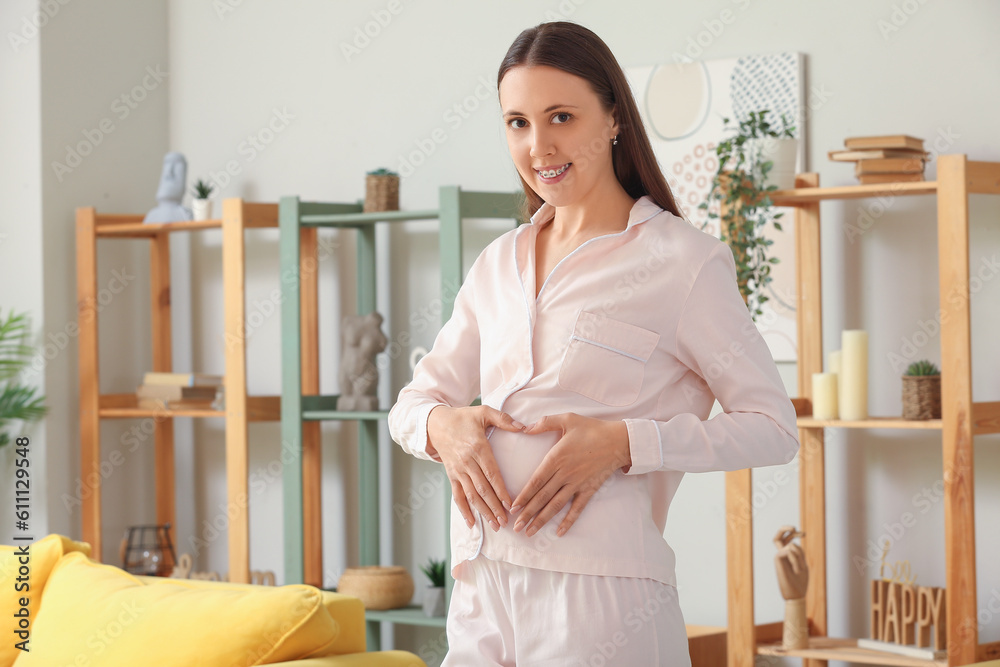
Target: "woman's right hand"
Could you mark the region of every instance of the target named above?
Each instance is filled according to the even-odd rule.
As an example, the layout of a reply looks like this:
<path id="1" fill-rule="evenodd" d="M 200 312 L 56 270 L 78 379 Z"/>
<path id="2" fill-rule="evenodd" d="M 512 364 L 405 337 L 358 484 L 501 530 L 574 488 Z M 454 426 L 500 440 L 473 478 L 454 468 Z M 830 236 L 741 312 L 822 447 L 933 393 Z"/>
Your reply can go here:
<path id="1" fill-rule="evenodd" d="M 507 431 L 520 432 L 526 428 L 507 414 L 485 405 L 456 408 L 440 404 L 430 411 L 427 423 L 428 452 L 441 460 L 451 484 L 454 500 L 470 528 L 475 522 L 474 508 L 486 518 L 495 531 L 507 523 L 507 514 L 512 502 L 503 481 L 490 444 L 486 437 L 486 429 L 491 425 Z"/>

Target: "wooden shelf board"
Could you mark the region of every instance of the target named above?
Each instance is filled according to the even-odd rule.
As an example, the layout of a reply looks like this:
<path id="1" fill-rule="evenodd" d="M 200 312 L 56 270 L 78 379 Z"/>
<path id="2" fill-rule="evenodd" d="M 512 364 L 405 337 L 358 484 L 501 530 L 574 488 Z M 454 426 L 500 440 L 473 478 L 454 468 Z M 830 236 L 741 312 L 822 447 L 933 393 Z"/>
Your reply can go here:
<path id="1" fill-rule="evenodd" d="M 920 181 L 918 182 L 904 182 L 833 187 L 813 187 L 774 191 L 771 195 L 772 202 L 777 206 L 791 206 L 827 200 L 844 199 L 854 199 L 883 196 L 927 195 L 937 193 L 937 181 Z"/>
<path id="2" fill-rule="evenodd" d="M 99 418 L 188 417 L 225 417 L 225 411 L 205 408 L 190 408 L 170 410 L 143 409 L 138 407 L 138 400 L 135 394 L 122 393 L 124 394 L 104 394 L 99 397 Z M 280 396 L 261 396 L 247 396 L 247 422 L 280 421 Z"/>
<path id="3" fill-rule="evenodd" d="M 101 408 L 98 415 L 102 418 L 131 418 L 154 417 L 170 418 L 175 417 L 225 417 L 225 412 L 219 410 L 192 408 L 164 410 L 132 408 L 120 408 Z"/>
<path id="4" fill-rule="evenodd" d="M 880 651 L 858 648 L 856 639 L 844 639 L 821 637 L 811 637 L 809 649 L 783 649 L 780 644 L 763 644 L 757 646 L 757 654 L 761 655 L 809 658 L 815 660 L 836 660 L 845 662 L 904 667 L 947 667 L 947 660 L 933 660 L 908 657 Z"/>
<path id="5" fill-rule="evenodd" d="M 438 627 L 446 627 L 446 616 L 436 617 L 428 617 L 423 611 L 422 607 L 412 605 L 403 608 L 388 610 L 366 610 L 365 615 L 367 621 L 384 621 L 409 625 L 414 625 Z"/>
<path id="6" fill-rule="evenodd" d="M 810 415 L 797 417 L 797 424 L 799 428 L 880 428 L 942 430 L 942 419 L 916 420 L 909 420 L 893 416 L 872 416 L 864 420 L 823 420 L 815 419 Z"/>
<path id="7" fill-rule="evenodd" d="M 169 232 L 188 231 L 208 229 L 222 229 L 222 219 L 212 219 L 203 221 L 180 221 L 168 223 L 131 223 L 97 224 L 96 229 L 96 237 L 140 238 L 154 236 L 162 232 Z"/>

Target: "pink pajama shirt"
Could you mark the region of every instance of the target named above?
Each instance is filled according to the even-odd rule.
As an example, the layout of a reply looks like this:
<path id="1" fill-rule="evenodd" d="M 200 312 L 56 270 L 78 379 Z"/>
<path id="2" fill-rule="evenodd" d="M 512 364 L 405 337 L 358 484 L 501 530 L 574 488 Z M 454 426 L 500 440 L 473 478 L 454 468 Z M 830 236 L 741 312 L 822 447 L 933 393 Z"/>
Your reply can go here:
<path id="1" fill-rule="evenodd" d="M 451 515 L 451 561 L 456 587 L 452 605 L 465 594 L 458 566 L 481 557 L 525 568 L 570 574 L 645 579 L 675 587 L 674 553 L 663 537 L 668 508 L 685 472 L 732 470 L 790 462 L 798 448 L 796 416 L 771 355 L 739 293 L 734 258 L 728 245 L 656 205 L 647 195 L 634 203 L 625 231 L 598 236 L 582 244 L 554 267 L 535 299 L 535 241 L 539 228 L 551 223 L 555 209 L 545 202 L 527 223 L 498 237 L 478 256 L 456 296 L 453 313 L 415 369 L 413 379 L 400 392 L 388 418 L 391 436 L 406 451 L 419 459 L 441 460 L 427 452 L 426 420 L 433 406 L 466 407 L 476 398 L 528 425 L 544 416 L 569 412 L 605 420 L 624 420 L 628 434 L 632 466 L 613 472 L 564 537 L 554 532 L 569 509 L 569 503 L 532 537 L 513 532 L 513 521 L 495 533 L 480 517 L 470 529 L 453 503 Z M 529 435 L 490 428 L 487 435 L 509 494 L 515 498 L 559 436 L 556 431 Z M 716 398 L 725 412 L 707 419 Z M 573 624 L 578 610 L 570 609 L 564 623 Z"/>

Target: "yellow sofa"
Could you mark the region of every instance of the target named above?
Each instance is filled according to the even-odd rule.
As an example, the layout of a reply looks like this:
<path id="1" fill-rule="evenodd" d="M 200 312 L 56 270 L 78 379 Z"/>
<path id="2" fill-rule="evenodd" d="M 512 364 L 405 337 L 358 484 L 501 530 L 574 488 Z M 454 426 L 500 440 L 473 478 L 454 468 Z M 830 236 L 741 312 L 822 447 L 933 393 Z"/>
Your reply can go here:
<path id="1" fill-rule="evenodd" d="M 0 667 L 68 666 L 103 667 L 146 664 L 223 666 L 250 665 L 281 665 L 303 667 L 427 667 L 416 655 L 403 651 L 365 652 L 364 609 L 359 599 L 303 585 L 272 587 L 136 576 L 90 559 L 90 545 L 53 534 L 26 546 L 27 554 L 18 546 L 0 545 Z M 17 647 L 24 640 L 28 652 Z"/>

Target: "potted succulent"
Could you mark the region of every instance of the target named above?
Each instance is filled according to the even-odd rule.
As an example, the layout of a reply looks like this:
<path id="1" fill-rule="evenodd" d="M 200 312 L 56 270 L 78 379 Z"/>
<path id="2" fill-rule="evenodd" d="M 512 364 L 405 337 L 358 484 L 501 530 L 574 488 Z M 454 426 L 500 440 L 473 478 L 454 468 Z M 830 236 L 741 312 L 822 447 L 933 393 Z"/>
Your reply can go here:
<path id="1" fill-rule="evenodd" d="M 363 211 L 367 212 L 390 211 L 399 210 L 399 177 L 397 173 L 385 168 L 380 168 L 366 173 L 366 192 Z"/>
<path id="2" fill-rule="evenodd" d="M 429 578 L 431 583 L 426 589 L 423 604 L 424 613 L 428 616 L 444 616 L 446 612 L 445 599 L 445 589 L 446 561 L 429 559 L 428 564 L 419 566 L 425 575 Z"/>
<path id="3" fill-rule="evenodd" d="M 902 377 L 903 389 L 903 418 L 910 420 L 941 419 L 941 383 L 940 370 L 930 361 L 925 359 L 911 363 Z"/>
<path id="4" fill-rule="evenodd" d="M 212 212 L 212 203 L 209 198 L 214 189 L 212 185 L 200 179 L 196 181 L 193 187 L 194 198 L 192 207 L 193 219 L 197 221 L 201 221 L 210 219 Z"/>
<path id="5" fill-rule="evenodd" d="M 774 164 L 770 156 L 787 150 L 775 150 L 772 146 L 778 141 L 790 139 L 794 141 L 794 128 L 783 114 L 781 128 L 772 125 L 768 119 L 769 110 L 750 112 L 747 118 L 739 122 L 734 135 L 720 142 L 716 149 L 718 165 L 707 200 L 698 206 L 708 214 L 702 229 L 712 220 L 720 219 L 720 238 L 732 248 L 737 267 L 737 274 L 740 290 L 754 318 L 762 314 L 761 306 L 769 299 L 764 292 L 771 280 L 770 265 L 780 263 L 777 257 L 768 257 L 767 249 L 774 243 L 762 235 L 769 222 L 779 231 L 783 231 L 779 220 L 784 214 L 775 213 L 770 193 L 780 188 L 769 180 Z M 730 130 L 730 119 L 723 118 L 724 125 Z"/>

